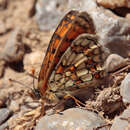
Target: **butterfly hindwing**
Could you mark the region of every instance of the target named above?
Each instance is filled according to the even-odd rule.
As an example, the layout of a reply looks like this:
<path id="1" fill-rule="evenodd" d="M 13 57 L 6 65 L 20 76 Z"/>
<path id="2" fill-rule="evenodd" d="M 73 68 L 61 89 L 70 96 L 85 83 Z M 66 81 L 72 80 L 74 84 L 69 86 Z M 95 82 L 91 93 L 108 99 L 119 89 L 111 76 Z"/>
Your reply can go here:
<path id="1" fill-rule="evenodd" d="M 60 91 L 74 93 L 74 90 L 80 89 L 80 88 L 89 86 L 93 85 L 94 80 L 96 80 L 100 79 L 104 76 L 102 72 L 104 72 L 103 69 L 103 65 L 104 61 L 106 58 L 105 53 L 102 47 L 98 42 L 97 36 L 89 34 L 81 34 L 81 35 L 77 37 L 67 49 L 61 58 L 51 75 L 49 79 L 48 83 L 50 87 L 50 90 L 54 92 L 55 93 L 59 93 Z"/>

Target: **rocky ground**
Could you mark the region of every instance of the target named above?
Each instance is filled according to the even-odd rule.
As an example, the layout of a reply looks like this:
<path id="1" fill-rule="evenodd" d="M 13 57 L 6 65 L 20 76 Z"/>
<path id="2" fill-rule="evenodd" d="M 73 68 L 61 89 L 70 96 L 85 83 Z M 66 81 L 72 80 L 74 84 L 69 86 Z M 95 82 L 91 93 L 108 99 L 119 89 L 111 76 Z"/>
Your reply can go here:
<path id="1" fill-rule="evenodd" d="M 129 96 L 130 88 L 130 75 L 129 71 L 130 65 L 130 10 L 129 3 L 126 1 L 122 2 L 121 0 L 112 2 L 103 0 L 92 1 L 86 0 L 80 0 L 82 1 L 74 0 L 63 1 L 57 0 L 45 0 L 43 5 L 43 0 L 0 0 L 0 130 L 10 129 L 11 130 L 30 130 L 34 129 L 39 130 L 48 130 L 52 129 L 63 130 L 72 130 L 79 129 L 84 130 L 88 129 L 117 130 L 130 129 L 129 121 L 130 115 L 130 109 L 129 105 L 130 101 L 130 94 Z M 38 77 L 39 71 L 48 45 L 51 37 L 58 23 L 65 13 L 74 8 L 87 11 L 91 16 L 95 24 L 96 31 L 100 38 L 99 41 L 107 49 L 111 56 L 107 59 L 106 66 L 106 71 L 111 73 L 107 81 L 107 86 L 101 86 L 88 94 L 89 95 L 89 99 L 85 101 L 86 107 L 81 108 L 77 107 L 65 110 L 62 114 L 57 114 L 49 116 L 45 116 L 41 118 L 42 106 L 41 102 L 32 98 L 30 92 L 33 87 L 33 78 L 30 74 L 35 70 L 34 76 Z M 37 85 L 37 79 L 35 79 L 34 87 Z M 117 69 L 112 69 L 114 65 Z M 122 67 L 124 70 L 120 71 Z"/>

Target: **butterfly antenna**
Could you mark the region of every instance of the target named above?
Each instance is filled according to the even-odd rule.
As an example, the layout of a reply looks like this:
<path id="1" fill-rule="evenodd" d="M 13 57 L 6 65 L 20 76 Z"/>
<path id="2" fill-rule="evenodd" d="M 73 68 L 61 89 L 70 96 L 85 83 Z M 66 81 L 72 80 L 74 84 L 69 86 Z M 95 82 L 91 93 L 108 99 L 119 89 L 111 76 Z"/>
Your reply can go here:
<path id="1" fill-rule="evenodd" d="M 35 78 L 34 73 L 35 75 L 35 69 L 33 67 L 32 71 L 31 76 L 32 74 L 33 82 L 33 91 L 36 91 L 35 84 L 34 86 L 35 82 Z"/>
<path id="2" fill-rule="evenodd" d="M 23 86 L 28 87 L 26 85 L 19 81 L 9 78 L 8 80 L 11 82 L 14 82 Z"/>

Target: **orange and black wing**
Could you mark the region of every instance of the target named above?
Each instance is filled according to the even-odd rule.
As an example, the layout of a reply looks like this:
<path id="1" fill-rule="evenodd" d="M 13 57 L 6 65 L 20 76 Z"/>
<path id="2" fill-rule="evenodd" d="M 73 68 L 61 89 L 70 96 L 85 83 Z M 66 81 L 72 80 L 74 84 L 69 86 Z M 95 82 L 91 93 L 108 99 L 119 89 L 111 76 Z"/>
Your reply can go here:
<path id="1" fill-rule="evenodd" d="M 80 13 L 77 11 L 70 11 L 63 19 L 57 28 L 54 34 L 53 35 L 48 48 L 47 51 L 46 55 L 43 62 L 39 76 L 38 83 L 38 88 L 40 89 L 41 95 L 44 95 L 47 88 L 48 78 L 49 80 L 50 75 L 59 61 L 61 57 L 69 46 L 70 46 L 73 40 L 79 35 L 83 33 L 88 33 L 93 34 L 95 33 L 95 29 L 91 18 L 90 17 L 86 12 L 82 12 Z"/>
<path id="2" fill-rule="evenodd" d="M 73 18 L 74 20 L 78 12 L 76 11 L 70 11 L 69 13 L 65 15 L 63 19 L 61 21 L 53 35 L 51 39 L 47 50 L 46 53 L 44 60 L 43 60 L 39 76 L 38 81 L 38 90 L 39 88 L 42 93 L 43 94 L 44 94 L 44 90 L 45 92 L 47 85 L 46 87 L 46 83 L 48 79 L 50 73 L 50 69 L 52 66 L 52 62 L 54 59 L 57 64 L 58 62 L 58 60 L 54 56 L 56 52 L 57 47 L 58 47 L 60 42 L 62 38 L 66 33 L 68 31 L 72 24 Z"/>

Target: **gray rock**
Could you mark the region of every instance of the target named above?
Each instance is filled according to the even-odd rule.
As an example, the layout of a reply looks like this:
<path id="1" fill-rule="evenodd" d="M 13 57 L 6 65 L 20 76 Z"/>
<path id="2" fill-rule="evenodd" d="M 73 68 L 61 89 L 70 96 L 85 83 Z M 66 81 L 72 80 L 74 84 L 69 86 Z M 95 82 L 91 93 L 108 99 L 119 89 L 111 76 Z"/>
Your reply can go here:
<path id="1" fill-rule="evenodd" d="M 7 41 L 4 48 L 3 49 L 2 53 L 0 55 L 0 59 L 2 59 L 6 61 L 7 62 L 17 62 L 21 60 L 22 60 L 22 59 L 24 55 L 25 50 L 24 49 L 24 44 L 22 42 L 22 32 L 18 29 L 16 29 L 11 35 Z"/>
<path id="2" fill-rule="evenodd" d="M 115 71 L 120 68 L 126 66 L 128 63 L 129 65 L 129 60 L 127 58 L 123 58 L 123 57 L 116 54 L 111 54 L 111 56 L 110 54 L 105 62 L 105 67 L 104 65 L 106 72 L 110 72 Z"/>
<path id="3" fill-rule="evenodd" d="M 94 130 L 92 129 L 100 126 L 102 126 L 105 122 L 104 123 L 103 119 L 93 112 L 92 112 L 85 110 L 77 108 L 71 108 L 73 109 L 69 109 L 63 112 L 63 114 L 56 114 L 49 116 L 45 116 L 40 119 L 36 127 L 36 130 L 80 130 L 78 129 L 83 130 Z M 101 130 L 106 130 L 108 129 L 103 127 Z"/>
<path id="4" fill-rule="evenodd" d="M 36 19 L 40 29 L 43 30 L 50 30 L 55 29 L 58 24 L 65 14 L 71 10 L 75 10 L 74 9 L 78 10 L 82 9 L 83 6 L 86 0 L 61 0 L 63 1 L 59 0 L 38 0 L 37 4 L 36 5 Z"/>
<path id="5" fill-rule="evenodd" d="M 12 113 L 13 112 L 6 108 L 2 108 L 4 109 L 0 109 L 0 125 L 8 119 Z"/>
<path id="6" fill-rule="evenodd" d="M 130 128 L 129 123 L 130 113 L 130 108 L 129 108 L 125 110 L 122 115 L 115 118 L 112 126 L 110 130 L 130 130 L 126 128 L 128 128 L 129 127 Z"/>
<path id="7" fill-rule="evenodd" d="M 124 102 L 126 103 L 130 103 L 130 73 L 128 73 L 128 74 L 122 82 L 120 88 L 120 92 Z"/>
<path id="8" fill-rule="evenodd" d="M 18 101 L 17 100 L 15 101 L 16 100 L 11 100 L 10 104 L 8 108 L 13 111 L 15 111 L 13 112 L 19 111 L 20 107 Z"/>
<path id="9" fill-rule="evenodd" d="M 39 0 L 36 5 L 36 19 L 38 24 L 40 28 L 40 29 L 45 30 L 49 30 L 55 28 L 59 20 L 60 19 L 61 19 L 62 12 L 58 9 L 57 10 L 57 6 L 61 5 L 62 3 L 62 6 L 65 5 L 65 1 L 63 0 L 64 1 L 58 0 L 49 0 L 43 1 L 45 0 Z"/>
<path id="10" fill-rule="evenodd" d="M 3 123 L 5 124 L 0 125 L 0 130 L 6 130 L 4 129 L 8 128 L 8 122 Z"/>
<path id="11" fill-rule="evenodd" d="M 39 105 L 39 103 L 37 102 L 29 102 L 31 103 L 26 103 L 26 106 L 33 109 L 37 108 Z"/>

